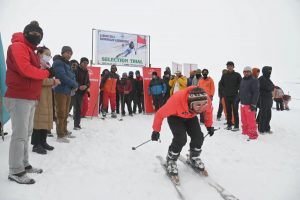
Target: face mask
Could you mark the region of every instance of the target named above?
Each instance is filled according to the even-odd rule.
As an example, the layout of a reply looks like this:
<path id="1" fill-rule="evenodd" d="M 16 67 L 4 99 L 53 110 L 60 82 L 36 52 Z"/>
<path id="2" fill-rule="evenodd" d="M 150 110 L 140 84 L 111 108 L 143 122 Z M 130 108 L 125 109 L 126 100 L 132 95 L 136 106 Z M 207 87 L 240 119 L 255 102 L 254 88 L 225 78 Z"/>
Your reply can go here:
<path id="1" fill-rule="evenodd" d="M 208 74 L 202 74 L 205 80 L 207 78 Z"/>
<path id="2" fill-rule="evenodd" d="M 201 78 L 201 74 L 196 74 L 196 78 L 198 79 Z"/>
<path id="3" fill-rule="evenodd" d="M 153 80 L 154 79 L 158 77 L 155 75 L 152 76 Z"/>
<path id="4" fill-rule="evenodd" d="M 41 59 L 46 63 L 47 63 L 51 60 L 51 56 L 43 55 Z"/>
<path id="5" fill-rule="evenodd" d="M 25 37 L 28 42 L 36 46 L 41 42 L 41 37 L 36 35 L 26 34 Z"/>

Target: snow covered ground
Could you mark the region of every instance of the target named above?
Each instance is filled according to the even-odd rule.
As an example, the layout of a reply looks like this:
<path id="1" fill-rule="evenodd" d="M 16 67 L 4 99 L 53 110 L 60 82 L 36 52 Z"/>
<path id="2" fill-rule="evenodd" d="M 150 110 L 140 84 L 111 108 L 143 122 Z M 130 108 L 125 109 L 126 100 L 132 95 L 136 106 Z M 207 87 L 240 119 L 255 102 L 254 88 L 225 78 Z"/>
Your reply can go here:
<path id="1" fill-rule="evenodd" d="M 142 199 L 153 200 L 167 200 L 179 199 L 171 183 L 167 178 L 155 155 L 161 155 L 165 157 L 168 146 L 171 141 L 171 134 L 165 119 L 161 133 L 161 143 L 151 142 L 134 151 L 130 148 L 150 138 L 153 115 L 136 115 L 132 117 L 125 117 L 123 122 L 113 119 L 108 119 L 104 121 L 99 118 L 86 118 L 82 120 L 83 131 L 73 131 L 76 136 L 69 144 L 61 144 L 56 142 L 54 138 L 48 138 L 49 144 L 55 146 L 55 150 L 45 155 L 39 155 L 30 151 L 30 161 L 32 165 L 43 168 L 45 173 L 31 176 L 36 179 L 36 185 L 21 185 L 11 182 L 7 179 L 8 171 L 8 152 L 11 130 L 9 123 L 4 126 L 9 133 L 4 142 L 0 141 L 0 200 L 7 200 L 54 200 L 65 199 L 80 200 L 85 199 L 92 200 L 101 199 L 118 200 L 123 199 L 138 200 Z M 280 112 L 273 110 L 273 117 L 271 123 L 274 134 L 259 136 L 258 140 L 247 142 L 245 137 L 239 132 L 224 131 L 224 121 L 214 123 L 215 127 L 222 127 L 213 137 L 207 137 L 204 142 L 202 157 L 210 175 L 213 179 L 241 200 L 300 200 L 300 140 L 299 127 L 300 101 L 295 100 L 290 103 L 291 110 Z M 182 163 L 178 162 L 180 176 L 183 189 L 187 195 L 187 199 L 195 200 L 199 199 L 212 200 L 222 199 L 218 193 L 204 181 L 205 178 L 197 176 Z M 69 127 L 71 130 L 73 120 L 69 118 Z M 294 85 L 293 90 L 299 91 L 299 85 Z M 182 153 L 186 153 L 188 149 L 185 147 Z M 206 128 L 202 129 L 206 135 Z"/>

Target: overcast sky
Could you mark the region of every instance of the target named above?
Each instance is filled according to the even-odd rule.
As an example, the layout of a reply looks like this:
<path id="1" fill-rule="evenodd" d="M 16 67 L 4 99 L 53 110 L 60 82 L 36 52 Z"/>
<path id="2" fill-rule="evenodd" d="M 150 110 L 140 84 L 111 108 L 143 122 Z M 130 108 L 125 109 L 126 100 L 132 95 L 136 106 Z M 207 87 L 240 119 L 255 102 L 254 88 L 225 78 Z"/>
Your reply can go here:
<path id="1" fill-rule="evenodd" d="M 74 58 L 78 59 L 83 56 L 91 58 L 91 40 L 92 28 L 149 35 L 151 36 L 151 65 L 161 67 L 170 66 L 172 61 L 183 63 L 197 63 L 201 68 L 206 67 L 212 70 L 220 71 L 228 60 L 233 60 L 236 64 L 237 70 L 241 70 L 245 65 L 258 66 L 270 65 L 277 69 L 297 70 L 296 77 L 300 79 L 300 59 L 299 55 L 300 49 L 300 0 L 253 0 L 249 1 L 241 0 L 187 0 L 183 1 L 171 0 L 150 0 L 146 1 L 140 0 L 109 0 L 105 1 L 99 0 L 85 0 L 78 3 L 78 1 L 60 0 L 43 1 L 39 0 L 0 0 L 0 26 L 5 52 L 10 42 L 12 33 L 23 30 L 25 26 L 32 20 L 37 20 L 44 31 L 44 38 L 42 42 L 52 50 L 52 54 L 58 54 L 64 44 L 72 47 L 74 52 Z"/>

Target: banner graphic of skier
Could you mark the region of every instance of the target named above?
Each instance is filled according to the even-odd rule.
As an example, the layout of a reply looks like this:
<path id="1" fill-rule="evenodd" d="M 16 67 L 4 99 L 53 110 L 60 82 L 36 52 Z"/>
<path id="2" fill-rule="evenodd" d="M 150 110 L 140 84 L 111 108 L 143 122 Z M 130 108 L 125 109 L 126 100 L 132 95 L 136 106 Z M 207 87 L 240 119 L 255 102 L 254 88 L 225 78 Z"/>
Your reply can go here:
<path id="1" fill-rule="evenodd" d="M 119 66 L 123 66 L 140 67 L 148 66 L 148 60 L 149 36 L 134 34 L 115 32 L 100 30 L 96 30 L 96 36 L 95 45 L 96 49 L 95 56 L 95 64 L 100 65 L 110 65 L 115 64 Z"/>

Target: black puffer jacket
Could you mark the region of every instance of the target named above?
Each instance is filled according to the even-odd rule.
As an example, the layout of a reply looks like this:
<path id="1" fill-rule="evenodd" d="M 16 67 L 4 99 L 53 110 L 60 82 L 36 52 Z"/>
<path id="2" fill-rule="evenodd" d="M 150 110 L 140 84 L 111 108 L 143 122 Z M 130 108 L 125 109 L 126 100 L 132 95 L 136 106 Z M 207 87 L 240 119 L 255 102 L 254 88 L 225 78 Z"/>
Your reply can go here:
<path id="1" fill-rule="evenodd" d="M 260 90 L 260 97 L 265 97 L 272 98 L 272 93 L 274 89 L 274 85 L 272 81 L 270 80 L 271 70 L 272 72 L 272 67 L 266 66 L 264 68 L 263 66 L 262 73 L 263 75 L 257 80 L 259 80 Z"/>
<path id="2" fill-rule="evenodd" d="M 239 92 L 239 97 L 242 105 L 256 105 L 258 100 L 259 94 L 259 81 L 255 78 L 251 76 L 247 77 L 244 77 L 241 82 Z"/>
<path id="3" fill-rule="evenodd" d="M 232 73 L 228 72 L 226 74 L 222 75 L 221 81 L 221 85 L 224 89 L 224 96 L 226 97 L 232 96 L 236 96 L 238 95 L 238 91 L 240 86 L 240 83 L 242 78 L 240 74 L 234 71 Z"/>

